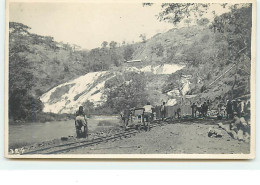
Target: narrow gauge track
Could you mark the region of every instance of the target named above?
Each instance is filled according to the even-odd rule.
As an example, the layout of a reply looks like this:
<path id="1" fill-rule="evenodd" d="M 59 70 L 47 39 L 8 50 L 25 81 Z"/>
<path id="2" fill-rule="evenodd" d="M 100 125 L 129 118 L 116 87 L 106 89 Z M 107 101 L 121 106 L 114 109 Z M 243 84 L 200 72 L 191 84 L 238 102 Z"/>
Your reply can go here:
<path id="1" fill-rule="evenodd" d="M 39 149 L 31 151 L 25 152 L 21 155 L 36 154 L 58 154 L 69 151 L 75 149 L 83 147 L 85 147 L 109 141 L 115 139 L 120 139 L 130 137 L 135 134 L 140 133 L 140 131 L 133 128 L 130 128 L 129 130 L 111 135 L 110 136 L 106 136 L 94 138 L 90 140 L 88 140 L 73 142 L 57 145 L 52 146 Z M 156 127 L 162 124 L 154 124 L 154 123 L 150 125 L 150 128 Z"/>
<path id="2" fill-rule="evenodd" d="M 57 145 L 47 147 L 38 149 L 36 150 L 25 152 L 21 155 L 36 154 L 58 154 L 82 147 L 92 146 L 93 145 L 102 143 L 110 141 L 114 139 L 121 139 L 130 137 L 135 134 L 140 133 L 140 130 L 137 130 L 133 128 L 130 128 L 126 131 L 122 132 L 113 134 L 113 135 L 97 137 L 90 140 L 86 140 L 73 142 Z M 202 122 L 209 124 L 209 125 L 214 124 L 215 119 L 182 119 L 184 120 L 179 120 L 174 123 L 184 123 L 191 122 L 195 123 Z M 150 129 L 155 127 L 164 125 L 164 123 L 159 123 L 155 121 L 156 122 L 151 123 L 150 125 Z"/>

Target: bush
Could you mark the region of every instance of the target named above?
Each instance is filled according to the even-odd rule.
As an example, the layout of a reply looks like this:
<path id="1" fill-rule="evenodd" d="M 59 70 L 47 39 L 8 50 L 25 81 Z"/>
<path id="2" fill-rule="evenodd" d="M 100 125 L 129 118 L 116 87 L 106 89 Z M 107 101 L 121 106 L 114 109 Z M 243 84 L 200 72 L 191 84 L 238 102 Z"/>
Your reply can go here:
<path id="1" fill-rule="evenodd" d="M 99 121 L 98 126 L 112 126 L 114 124 L 108 121 L 102 120 L 103 121 Z"/>

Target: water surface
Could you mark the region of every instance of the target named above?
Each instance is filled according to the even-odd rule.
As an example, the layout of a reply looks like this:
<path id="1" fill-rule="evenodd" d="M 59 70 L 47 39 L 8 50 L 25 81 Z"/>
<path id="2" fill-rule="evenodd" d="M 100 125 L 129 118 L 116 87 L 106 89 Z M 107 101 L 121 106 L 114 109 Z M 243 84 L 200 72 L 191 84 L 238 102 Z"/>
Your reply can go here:
<path id="1" fill-rule="evenodd" d="M 69 120 L 67 121 L 55 121 L 43 123 L 22 123 L 13 125 L 9 125 L 9 146 L 19 146 L 41 142 L 45 141 L 49 141 L 58 138 L 70 136 L 74 136 L 76 135 L 75 130 L 74 120 Z M 88 119 L 88 124 L 89 132 L 95 132 L 100 127 L 111 127 L 116 126 L 120 124 L 118 117 L 114 116 L 94 116 Z M 102 126 L 98 126 L 101 121 L 112 123 L 107 125 L 102 124 Z"/>

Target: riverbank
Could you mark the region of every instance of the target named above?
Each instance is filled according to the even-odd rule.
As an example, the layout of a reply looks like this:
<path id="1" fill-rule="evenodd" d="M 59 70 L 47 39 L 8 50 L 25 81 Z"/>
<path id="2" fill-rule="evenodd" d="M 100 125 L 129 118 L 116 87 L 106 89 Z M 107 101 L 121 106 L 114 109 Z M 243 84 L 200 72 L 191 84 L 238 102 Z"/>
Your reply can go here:
<path id="1" fill-rule="evenodd" d="M 171 124 L 164 123 L 153 128 L 148 132 L 143 131 L 131 137 L 112 140 L 107 141 L 107 142 L 89 146 L 84 148 L 77 148 L 61 154 L 61 155 L 68 154 L 246 154 L 250 153 L 250 143 L 236 140 L 231 137 L 226 131 L 219 128 L 217 120 L 195 120 L 193 121 L 171 123 Z M 64 137 L 51 140 L 52 141 L 41 142 L 22 148 L 25 152 L 37 150 L 48 147 L 52 147 L 56 145 L 64 144 L 72 142 L 79 142 L 91 140 L 94 138 L 111 136 L 112 135 L 123 131 L 123 128 L 119 125 L 115 126 L 101 126 L 91 132 L 88 139 L 78 139 L 73 136 Z M 218 130 L 220 137 L 215 137 L 209 136 L 209 130 Z"/>
<path id="2" fill-rule="evenodd" d="M 65 121 L 69 120 L 74 119 L 75 115 L 73 114 L 63 114 L 47 113 L 42 112 L 38 113 L 35 113 L 35 114 L 31 116 L 27 116 L 29 117 L 25 119 L 17 119 L 15 120 L 11 118 L 9 120 L 9 126 L 10 124 L 12 125 L 24 123 L 44 123 L 54 121 Z"/>
<path id="3" fill-rule="evenodd" d="M 44 142 L 48 142 L 54 140 L 58 140 L 62 137 L 68 137 L 72 138 L 76 136 L 74 119 L 69 120 L 61 121 L 54 121 L 42 123 L 36 122 L 30 122 L 15 124 L 9 124 L 9 148 L 11 149 L 20 148 L 25 146 L 29 146 L 35 144 L 40 144 Z M 91 116 L 91 118 L 88 118 L 88 128 L 90 133 L 101 132 L 112 129 L 115 129 L 119 127 L 121 123 L 117 116 Z"/>

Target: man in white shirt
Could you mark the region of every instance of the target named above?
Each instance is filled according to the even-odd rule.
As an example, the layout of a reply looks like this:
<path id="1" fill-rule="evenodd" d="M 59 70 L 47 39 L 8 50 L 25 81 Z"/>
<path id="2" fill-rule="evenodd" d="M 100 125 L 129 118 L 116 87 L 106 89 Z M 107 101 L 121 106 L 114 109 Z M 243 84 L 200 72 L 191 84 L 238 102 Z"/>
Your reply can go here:
<path id="1" fill-rule="evenodd" d="M 146 104 L 143 108 L 144 108 L 144 118 L 146 118 L 146 121 L 151 121 L 153 116 L 153 109 L 152 111 L 153 108 L 151 104 L 150 106 L 150 102 L 147 102 L 147 106 Z"/>

